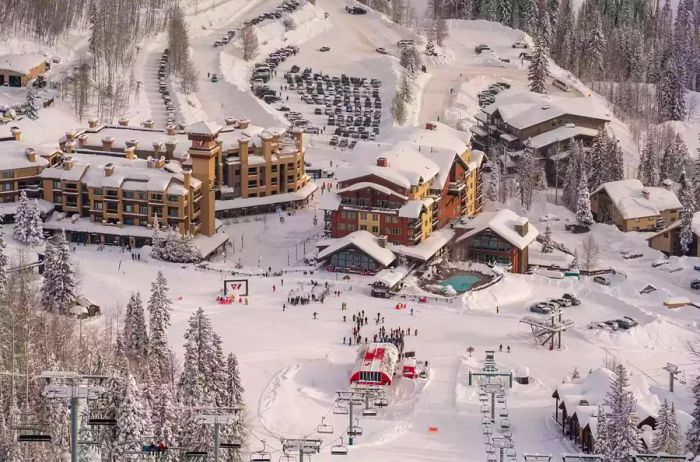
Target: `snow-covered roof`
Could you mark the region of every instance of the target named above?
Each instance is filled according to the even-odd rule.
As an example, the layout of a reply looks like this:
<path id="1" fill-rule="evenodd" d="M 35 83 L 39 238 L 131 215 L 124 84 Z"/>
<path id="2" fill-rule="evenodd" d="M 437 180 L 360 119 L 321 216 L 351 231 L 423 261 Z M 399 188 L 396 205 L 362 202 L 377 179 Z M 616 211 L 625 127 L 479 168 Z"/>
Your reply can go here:
<path id="1" fill-rule="evenodd" d="M 455 234 L 454 230 L 447 228 L 443 228 L 433 232 L 424 240 L 415 246 L 395 245 L 390 245 L 390 249 L 394 252 L 407 257 L 423 261 L 426 261 L 433 257 L 436 253 L 447 245 L 451 241 Z"/>
<path id="2" fill-rule="evenodd" d="M 430 122 L 432 129 L 425 128 L 424 126 L 410 127 L 398 129 L 394 133 L 387 141 L 391 143 L 398 144 L 403 142 L 412 144 L 422 152 L 429 152 L 431 148 L 436 149 L 444 149 L 456 154 L 461 155 L 467 151 L 471 136 L 469 132 L 460 131 L 442 123 L 436 122 Z"/>
<path id="3" fill-rule="evenodd" d="M 393 252 L 387 248 L 380 245 L 378 238 L 368 231 L 363 230 L 359 230 L 340 238 L 326 240 L 329 244 L 326 248 L 319 252 L 318 259 L 324 259 L 348 246 L 354 246 L 371 257 L 384 266 L 391 264 L 396 258 Z"/>
<path id="4" fill-rule="evenodd" d="M 398 212 L 398 216 L 404 218 L 418 218 L 420 215 L 420 213 L 426 205 L 426 200 L 410 200 L 400 207 Z"/>
<path id="5" fill-rule="evenodd" d="M 331 210 L 336 211 L 339 209 L 342 200 L 341 196 L 333 192 L 330 193 L 322 194 L 319 199 L 318 206 L 320 210 Z"/>
<path id="6" fill-rule="evenodd" d="M 35 149 L 36 153 L 34 160 L 30 160 L 26 154 L 27 149 L 33 149 L 33 146 L 25 143 L 14 141 L 6 141 L 4 142 L 0 142 L 0 170 L 8 170 L 32 167 L 44 167 L 48 165 L 48 161 L 42 157 L 41 157 L 39 149 Z"/>
<path id="7" fill-rule="evenodd" d="M 222 130 L 221 126 L 213 122 L 209 121 L 200 121 L 189 125 L 185 127 L 185 132 L 189 135 L 216 135 Z"/>
<path id="8" fill-rule="evenodd" d="M 46 58 L 37 54 L 7 54 L 5 55 L 0 55 L 0 69 L 7 70 L 23 74 L 29 74 L 32 69 L 33 68 L 45 62 Z"/>
<path id="9" fill-rule="evenodd" d="M 398 350 L 395 345 L 388 343 L 371 343 L 359 351 L 358 359 L 354 368 L 352 376 L 354 376 L 359 372 L 382 372 L 389 378 L 393 377 L 399 356 Z"/>
<path id="10" fill-rule="evenodd" d="M 584 97 L 556 97 L 549 95 L 543 95 L 531 92 L 525 92 L 512 89 L 504 91 L 497 95 L 494 103 L 481 109 L 487 114 L 492 116 L 497 110 L 505 123 L 517 129 L 523 129 L 566 115 L 572 115 L 606 121 L 611 121 L 611 116 L 607 109 L 595 103 L 592 99 Z"/>
<path id="11" fill-rule="evenodd" d="M 514 246 L 522 250 L 535 240 L 539 233 L 532 223 L 528 224 L 528 232 L 523 237 L 515 228 L 516 225 L 521 226 L 523 223 L 523 217 L 508 209 L 504 209 L 494 212 L 483 212 L 465 223 L 461 223 L 456 226 L 468 229 L 469 230 L 458 238 L 457 243 L 479 233 L 486 229 L 489 229 L 494 232 Z"/>
<path id="12" fill-rule="evenodd" d="M 263 205 L 271 205 L 304 200 L 318 189 L 317 185 L 310 180 L 303 187 L 296 191 L 262 197 L 237 198 L 228 200 L 215 200 L 215 211 L 238 209 Z"/>
<path id="13" fill-rule="evenodd" d="M 403 200 L 407 200 L 407 196 L 399 194 L 387 187 L 370 182 L 358 182 L 336 191 L 336 194 L 355 191 L 367 188 L 370 188 L 387 195 L 392 195 L 397 197 Z"/>
<path id="14" fill-rule="evenodd" d="M 85 148 L 80 148 L 78 144 L 75 149 L 79 152 L 82 150 L 90 150 L 93 148 L 102 149 L 103 139 L 109 138 L 113 139 L 111 150 L 113 152 L 123 152 L 127 146 L 127 142 L 137 141 L 137 150 L 153 151 L 154 144 L 161 144 L 164 151 L 166 142 L 174 143 L 173 158 L 180 159 L 186 156 L 190 144 L 185 134 L 179 132 L 174 135 L 168 135 L 165 131 L 158 129 L 152 129 L 134 126 L 104 126 L 93 129 L 85 129 L 77 132 L 77 135 L 83 137 Z M 64 142 L 66 137 L 62 137 L 60 141 Z"/>
<path id="15" fill-rule="evenodd" d="M 691 224 L 691 228 L 693 232 L 696 236 L 700 237 L 700 212 L 695 212 L 692 219 Z M 682 222 L 681 220 L 677 220 L 665 228 L 648 238 L 647 240 L 650 240 L 657 236 L 670 231 L 681 226 Z"/>
<path id="16" fill-rule="evenodd" d="M 8 215 L 15 215 L 19 202 L 4 202 L 0 204 L 0 217 Z M 39 207 L 40 212 L 45 215 L 54 210 L 55 206 L 54 204 L 49 202 L 42 199 L 36 199 Z"/>
<path id="17" fill-rule="evenodd" d="M 374 277 L 375 282 L 379 282 L 390 288 L 394 287 L 406 277 L 409 271 L 409 268 L 402 266 L 398 266 L 394 268 L 386 268 L 378 272 Z"/>
<path id="18" fill-rule="evenodd" d="M 604 191 L 608 195 L 620 214 L 625 219 L 629 219 L 655 216 L 660 215 L 664 211 L 674 209 L 680 209 L 682 206 L 675 193 L 671 190 L 664 187 L 645 187 L 637 178 L 604 183 L 597 188 L 591 195 Z"/>
<path id="19" fill-rule="evenodd" d="M 555 143 L 563 141 L 579 136 L 595 137 L 598 131 L 594 129 L 570 124 L 566 124 L 549 131 L 535 136 L 529 139 L 532 148 L 539 149 Z"/>

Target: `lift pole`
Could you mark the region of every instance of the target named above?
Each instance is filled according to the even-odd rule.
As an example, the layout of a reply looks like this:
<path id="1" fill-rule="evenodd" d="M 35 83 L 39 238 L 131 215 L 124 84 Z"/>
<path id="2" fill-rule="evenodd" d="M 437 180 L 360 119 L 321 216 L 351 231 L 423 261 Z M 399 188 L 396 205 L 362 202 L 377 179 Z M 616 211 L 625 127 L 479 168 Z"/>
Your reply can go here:
<path id="1" fill-rule="evenodd" d="M 670 363 L 667 363 L 667 364 L 663 369 L 669 373 L 669 390 L 672 394 L 674 391 L 674 384 L 675 378 L 679 373 L 678 366 L 674 364 Z"/>

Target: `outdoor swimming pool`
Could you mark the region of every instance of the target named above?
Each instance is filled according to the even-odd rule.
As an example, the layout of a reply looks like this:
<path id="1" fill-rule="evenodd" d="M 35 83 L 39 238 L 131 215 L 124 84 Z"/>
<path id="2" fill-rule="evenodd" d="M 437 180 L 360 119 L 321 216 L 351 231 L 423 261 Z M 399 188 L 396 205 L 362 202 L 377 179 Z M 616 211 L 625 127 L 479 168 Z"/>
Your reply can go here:
<path id="1" fill-rule="evenodd" d="M 444 287 L 449 285 L 452 286 L 455 291 L 459 293 L 463 293 L 469 291 L 473 285 L 481 280 L 479 276 L 472 274 L 461 273 L 463 274 L 457 274 L 450 276 L 450 277 L 439 282 L 440 285 Z"/>

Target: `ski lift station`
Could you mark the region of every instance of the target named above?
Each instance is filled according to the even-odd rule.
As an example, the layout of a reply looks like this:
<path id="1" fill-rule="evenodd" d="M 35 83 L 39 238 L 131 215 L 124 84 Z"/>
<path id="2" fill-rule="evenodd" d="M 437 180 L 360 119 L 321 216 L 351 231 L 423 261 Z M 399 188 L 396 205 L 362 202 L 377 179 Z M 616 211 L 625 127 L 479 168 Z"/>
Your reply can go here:
<path id="1" fill-rule="evenodd" d="M 361 349 L 357 361 L 350 378 L 350 384 L 355 387 L 369 387 L 386 386 L 391 385 L 396 368 L 399 355 L 398 350 L 393 344 L 387 343 L 370 343 Z"/>

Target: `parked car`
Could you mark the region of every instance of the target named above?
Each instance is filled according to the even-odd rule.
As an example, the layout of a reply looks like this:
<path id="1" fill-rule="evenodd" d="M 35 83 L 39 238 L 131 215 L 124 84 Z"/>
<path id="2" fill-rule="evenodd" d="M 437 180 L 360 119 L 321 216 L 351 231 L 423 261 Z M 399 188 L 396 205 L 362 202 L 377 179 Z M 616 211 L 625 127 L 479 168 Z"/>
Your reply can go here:
<path id="1" fill-rule="evenodd" d="M 532 58 L 530 54 L 525 52 L 521 52 L 518 57 L 522 60 L 527 61 L 531 61 Z"/>
<path id="2" fill-rule="evenodd" d="M 655 268 L 665 265 L 667 265 L 670 263 L 669 260 L 661 259 L 653 262 L 652 262 L 651 266 Z"/>
<path id="3" fill-rule="evenodd" d="M 325 52 L 330 51 L 330 47 L 326 46 L 324 46 L 319 49 L 320 52 Z"/>
<path id="4" fill-rule="evenodd" d="M 376 48 L 376 51 L 381 54 L 387 54 L 387 51 L 382 47 L 378 47 L 380 48 Z"/>
<path id="5" fill-rule="evenodd" d="M 599 276 L 595 276 L 593 280 L 597 283 L 602 285 L 609 286 L 611 283 L 610 277 L 602 275 L 597 275 Z"/>
<path id="6" fill-rule="evenodd" d="M 529 47 L 529 46 L 526 42 L 522 41 L 517 41 L 512 44 L 512 48 L 519 48 L 528 49 Z"/>
<path id="7" fill-rule="evenodd" d="M 567 92 L 571 91 L 571 87 L 566 83 L 559 79 L 553 79 L 552 84 L 555 87 L 563 91 Z"/>
<path id="8" fill-rule="evenodd" d="M 211 82 L 218 82 L 218 78 L 217 74 L 212 74 L 211 77 Z"/>
<path id="9" fill-rule="evenodd" d="M 562 297 L 563 298 L 570 300 L 573 306 L 577 306 L 581 304 L 581 303 L 580 299 L 579 299 L 572 294 L 570 293 L 564 293 Z"/>
<path id="10" fill-rule="evenodd" d="M 541 303 L 538 303 L 533 305 L 529 308 L 531 312 L 542 314 L 549 314 L 552 312 L 551 308 Z"/>
<path id="11" fill-rule="evenodd" d="M 700 279 L 696 279 L 692 281 L 691 280 L 690 287 L 691 289 L 696 290 L 700 290 Z"/>
<path id="12" fill-rule="evenodd" d="M 490 48 L 488 45 L 484 44 L 479 44 L 474 49 L 476 54 L 480 54 L 482 52 L 486 50 L 490 50 Z"/>

